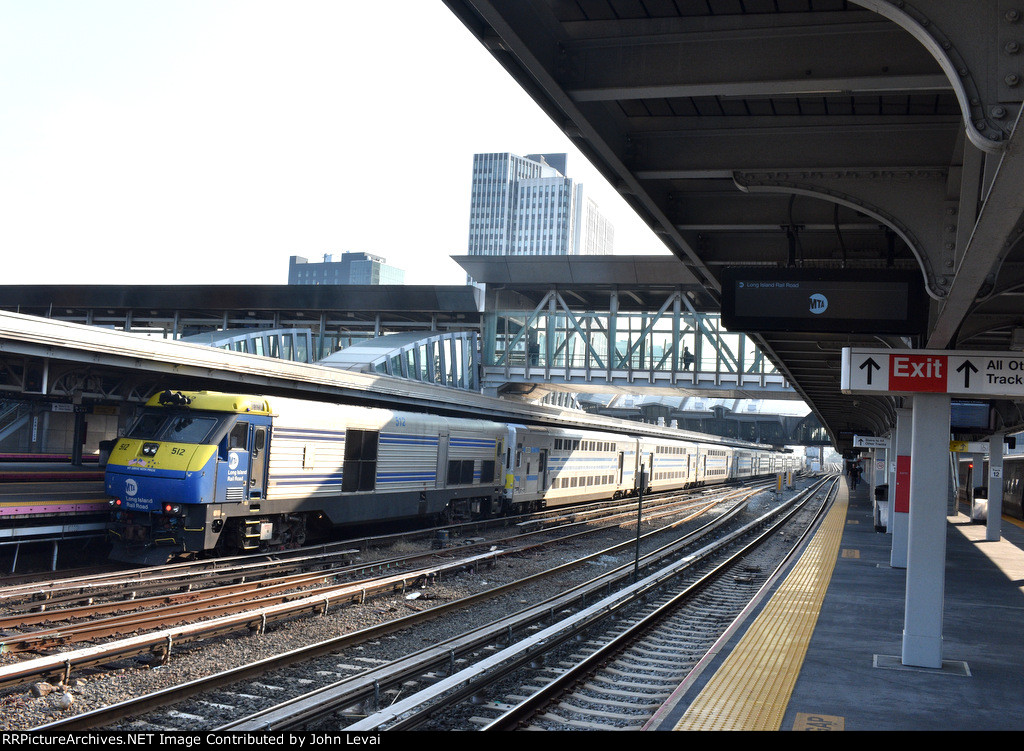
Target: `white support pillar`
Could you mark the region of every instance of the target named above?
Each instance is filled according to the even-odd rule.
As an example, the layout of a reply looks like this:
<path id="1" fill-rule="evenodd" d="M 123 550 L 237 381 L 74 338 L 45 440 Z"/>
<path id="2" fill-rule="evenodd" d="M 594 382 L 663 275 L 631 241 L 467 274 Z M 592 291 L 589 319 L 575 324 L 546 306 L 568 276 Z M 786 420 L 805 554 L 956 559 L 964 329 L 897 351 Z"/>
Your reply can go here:
<path id="1" fill-rule="evenodd" d="M 995 433 L 990 437 L 989 452 L 989 475 L 987 479 L 988 490 L 986 532 L 986 541 L 998 541 L 1001 536 L 1001 525 L 1003 490 L 1003 469 L 1004 437 L 1003 433 Z"/>
<path id="2" fill-rule="evenodd" d="M 885 481 L 885 472 L 880 473 L 876 471 L 879 456 L 883 453 L 882 449 L 874 448 L 868 453 L 867 480 L 869 488 L 869 500 L 873 509 L 875 509 L 873 516 L 875 521 L 881 522 L 880 515 L 877 509 L 876 494 L 876 488 Z"/>
<path id="3" fill-rule="evenodd" d="M 879 483 L 875 470 L 875 464 L 878 453 L 878 449 L 871 449 L 866 456 L 866 463 L 865 467 L 866 473 L 864 478 L 869 488 L 869 499 L 873 500 L 875 488 Z"/>
<path id="4" fill-rule="evenodd" d="M 880 483 L 884 484 L 890 482 L 890 476 L 889 467 L 893 460 L 894 452 L 892 447 L 894 443 L 894 436 L 890 436 L 890 448 L 882 449 L 879 453 L 879 457 L 882 469 L 879 473 L 880 477 Z M 885 532 L 891 534 L 892 523 L 891 519 L 892 509 L 892 486 L 889 485 L 883 500 L 886 501 L 886 512 L 884 522 L 886 527 Z"/>
<path id="5" fill-rule="evenodd" d="M 907 538 L 909 523 L 912 415 L 912 409 L 896 409 L 897 423 L 894 439 L 894 457 L 890 468 L 892 475 L 890 486 L 890 522 L 888 528 L 892 535 L 891 566 L 898 568 L 907 568 Z"/>
<path id="6" fill-rule="evenodd" d="M 873 451 L 873 469 L 872 473 L 874 480 L 871 492 L 872 503 L 877 504 L 876 487 L 889 483 L 888 460 L 892 452 L 886 448 L 878 448 Z M 891 524 L 891 504 L 886 503 L 886 512 L 884 517 L 880 516 L 879 521 L 882 526 L 878 531 L 887 531 Z M 890 497 L 887 493 L 882 499 L 883 503 L 888 501 Z"/>
<path id="7" fill-rule="evenodd" d="M 918 394 L 914 396 L 912 420 L 912 451 L 910 509 L 908 530 L 906 600 L 902 661 L 904 665 L 932 668 L 942 668 L 942 623 L 947 515 L 950 401 L 949 394 Z"/>
<path id="8" fill-rule="evenodd" d="M 889 447 L 885 453 L 885 481 L 888 485 L 887 492 L 888 510 L 886 528 L 885 532 L 889 535 L 893 535 L 893 516 L 895 503 L 896 479 L 897 431 L 894 425 L 888 436 L 889 440 Z M 891 554 L 890 555 L 890 565 L 892 565 Z"/>

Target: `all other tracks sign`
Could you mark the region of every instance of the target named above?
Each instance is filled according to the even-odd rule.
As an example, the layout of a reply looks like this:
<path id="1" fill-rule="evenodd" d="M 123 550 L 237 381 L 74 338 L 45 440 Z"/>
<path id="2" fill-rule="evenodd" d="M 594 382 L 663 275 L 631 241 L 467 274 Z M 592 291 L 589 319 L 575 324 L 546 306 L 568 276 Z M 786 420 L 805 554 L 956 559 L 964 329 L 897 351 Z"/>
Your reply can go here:
<path id="1" fill-rule="evenodd" d="M 981 399 L 1003 398 L 1008 399 L 1024 398 L 1024 353 L 929 350 L 907 350 L 856 348 L 842 348 L 841 390 L 845 393 L 885 393 L 899 395 L 930 393 Z"/>

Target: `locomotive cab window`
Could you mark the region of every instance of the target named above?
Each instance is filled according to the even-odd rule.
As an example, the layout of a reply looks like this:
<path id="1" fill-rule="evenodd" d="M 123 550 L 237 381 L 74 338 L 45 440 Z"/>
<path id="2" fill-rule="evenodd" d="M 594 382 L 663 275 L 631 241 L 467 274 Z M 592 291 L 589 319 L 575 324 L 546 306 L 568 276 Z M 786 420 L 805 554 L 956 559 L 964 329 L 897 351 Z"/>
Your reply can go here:
<path id="1" fill-rule="evenodd" d="M 204 443 L 227 419 L 210 413 L 177 411 L 171 412 L 154 410 L 143 413 L 127 433 L 128 438 L 170 441 L 180 443 Z"/>
<path id="2" fill-rule="evenodd" d="M 125 436 L 129 438 L 146 439 L 156 438 L 165 422 L 167 415 L 163 413 L 148 412 L 139 416 Z"/>
<path id="3" fill-rule="evenodd" d="M 247 446 L 249 422 L 245 421 L 239 421 L 230 427 L 230 431 L 218 441 L 218 454 L 221 459 L 228 460 L 228 452 L 231 450 L 246 450 Z"/>
<path id="4" fill-rule="evenodd" d="M 246 421 L 238 421 L 232 428 L 229 434 L 228 441 L 228 449 L 240 449 L 245 450 L 247 447 L 249 423 Z"/>
<path id="5" fill-rule="evenodd" d="M 164 437 L 165 440 L 181 443 L 202 443 L 217 424 L 216 418 L 208 417 L 201 417 L 190 415 L 183 415 L 171 420 Z"/>

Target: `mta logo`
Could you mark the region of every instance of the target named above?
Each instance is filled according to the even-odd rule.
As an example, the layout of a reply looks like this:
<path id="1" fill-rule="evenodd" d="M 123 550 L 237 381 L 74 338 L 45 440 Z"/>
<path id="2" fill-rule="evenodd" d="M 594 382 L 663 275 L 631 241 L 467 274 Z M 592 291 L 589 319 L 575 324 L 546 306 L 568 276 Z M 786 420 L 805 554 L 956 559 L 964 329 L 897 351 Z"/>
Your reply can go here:
<path id="1" fill-rule="evenodd" d="M 817 315 L 824 313 L 828 306 L 828 300 L 824 295 L 816 293 L 810 296 L 810 313 Z"/>

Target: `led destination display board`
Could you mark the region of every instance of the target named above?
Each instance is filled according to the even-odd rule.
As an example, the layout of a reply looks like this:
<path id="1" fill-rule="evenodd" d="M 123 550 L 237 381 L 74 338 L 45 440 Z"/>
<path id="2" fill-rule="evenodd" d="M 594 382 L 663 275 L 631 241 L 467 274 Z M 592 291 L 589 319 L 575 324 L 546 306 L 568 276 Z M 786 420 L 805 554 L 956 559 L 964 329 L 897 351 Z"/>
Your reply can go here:
<path id="1" fill-rule="evenodd" d="M 838 269 L 773 268 L 764 267 L 743 268 L 725 268 L 722 273 L 722 322 L 727 329 L 746 332 L 797 331 L 848 333 L 923 334 L 927 313 L 927 302 L 920 274 L 889 269 L 851 271 Z"/>

